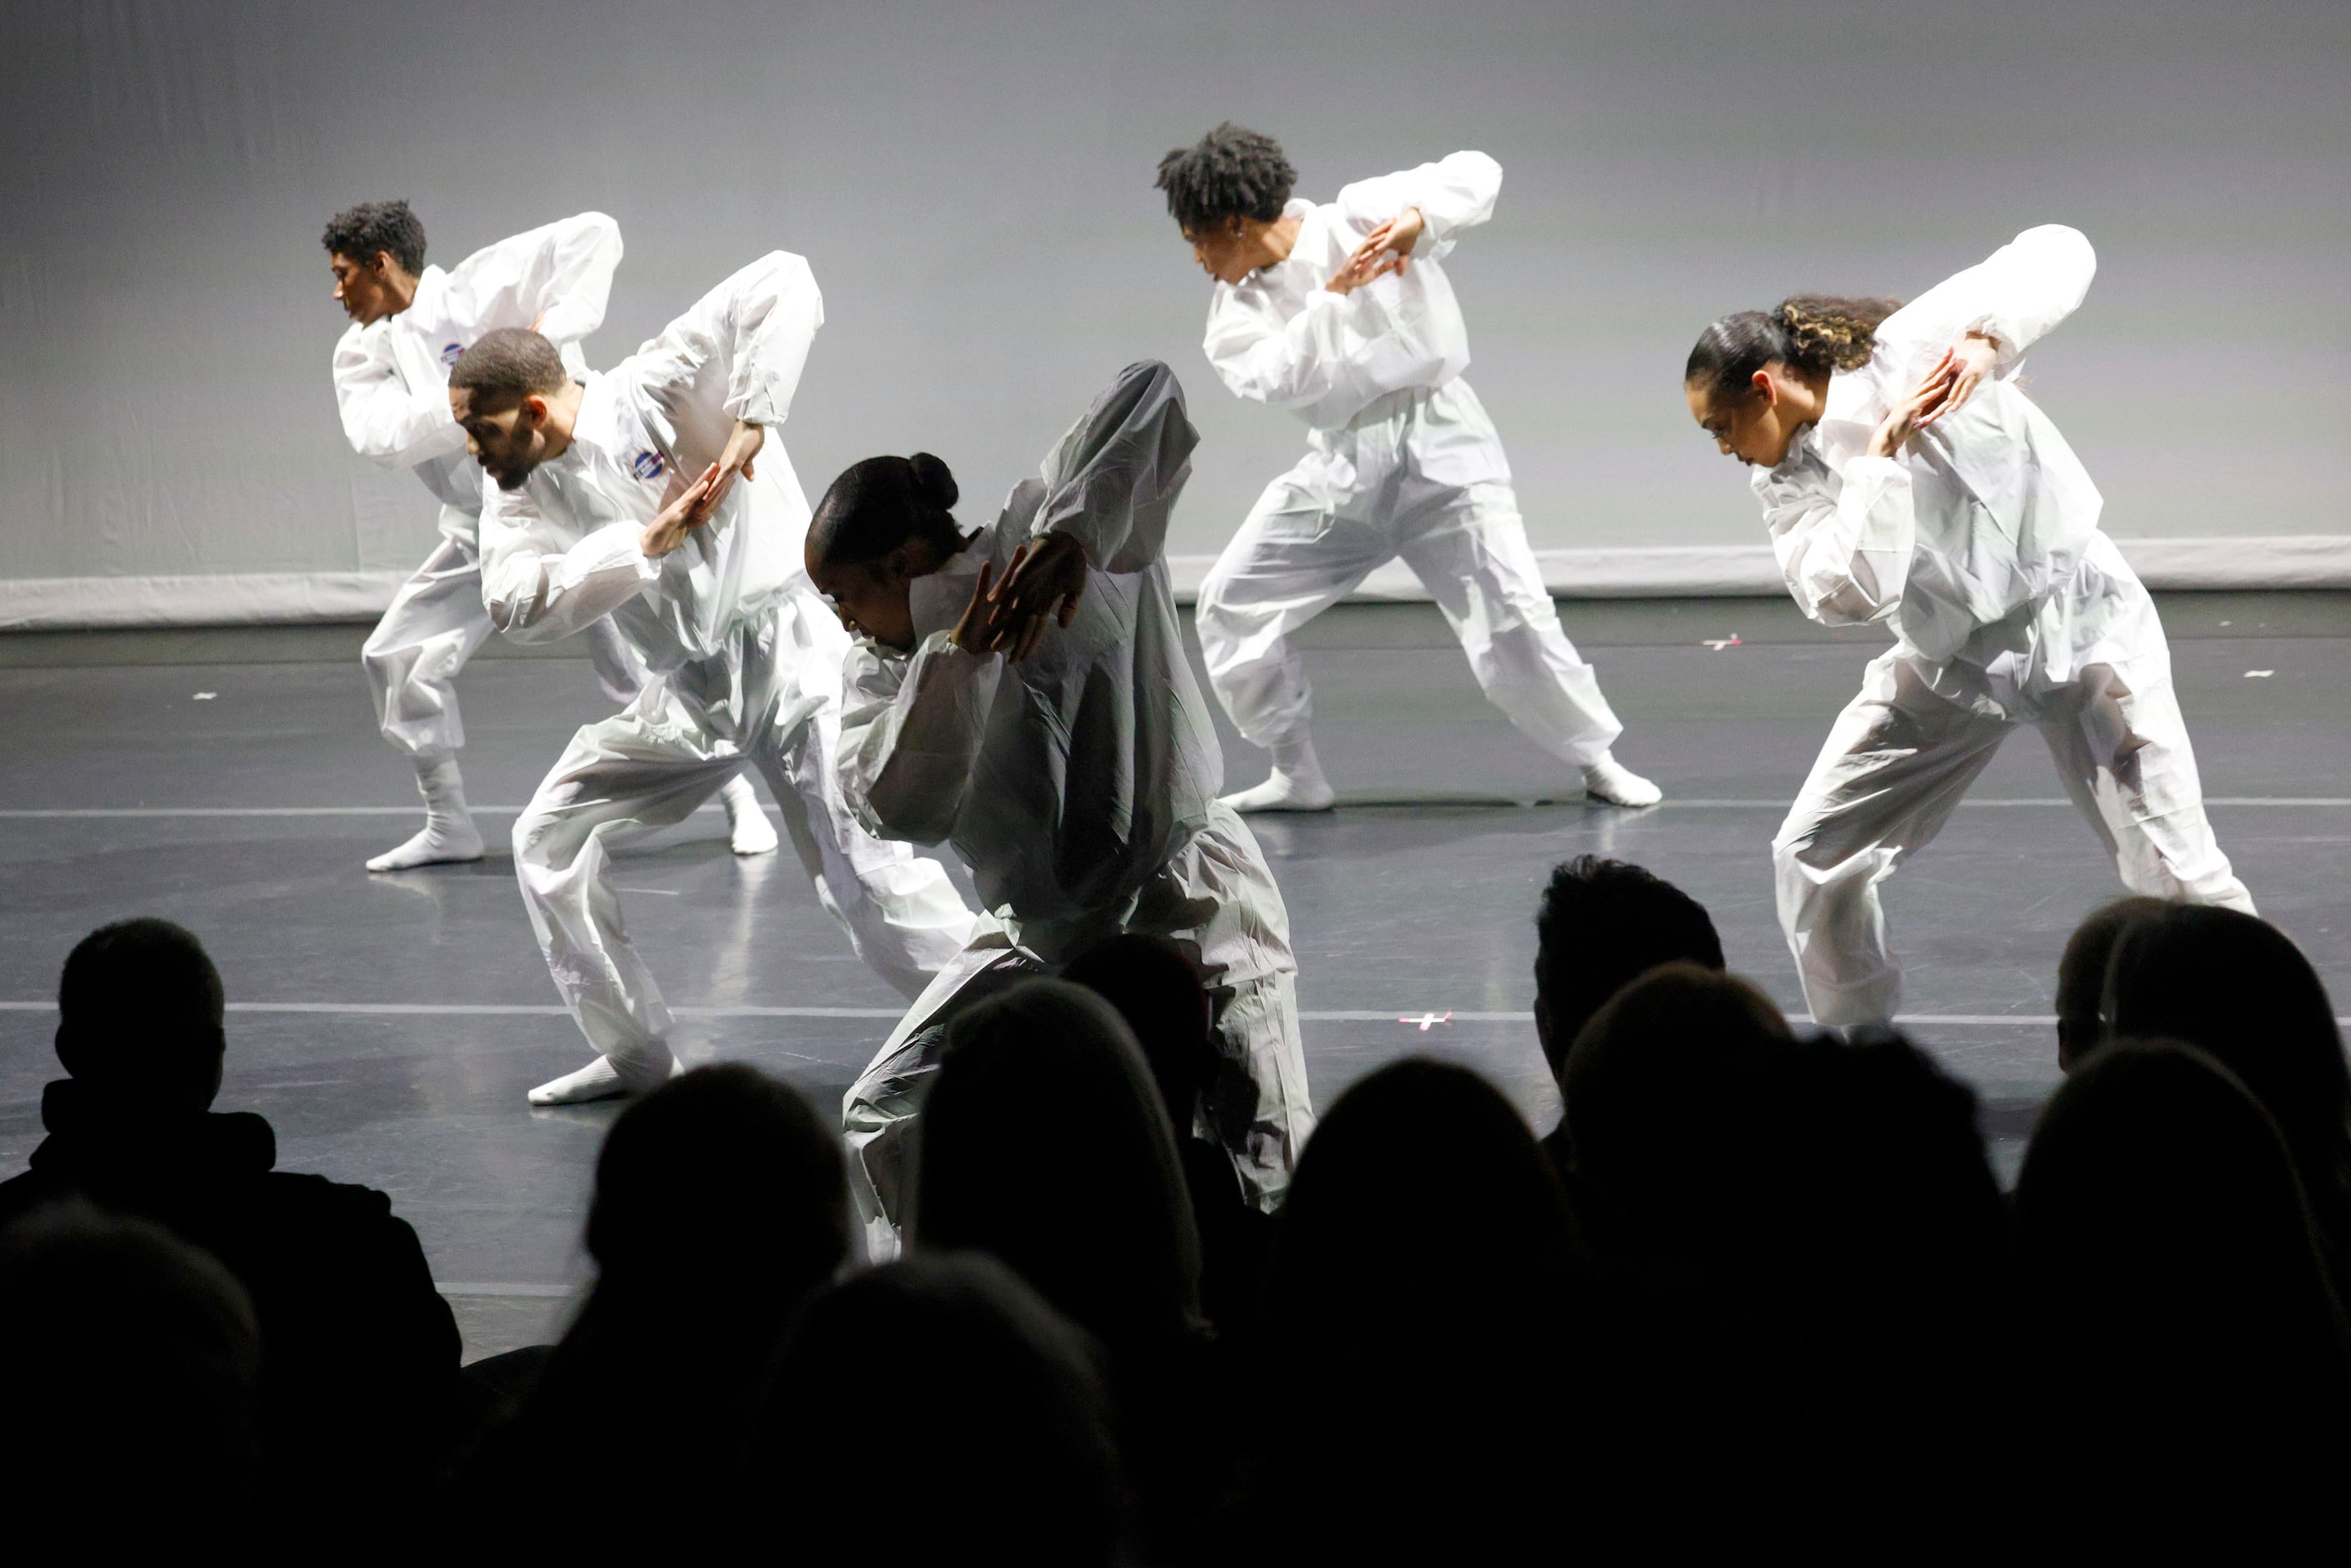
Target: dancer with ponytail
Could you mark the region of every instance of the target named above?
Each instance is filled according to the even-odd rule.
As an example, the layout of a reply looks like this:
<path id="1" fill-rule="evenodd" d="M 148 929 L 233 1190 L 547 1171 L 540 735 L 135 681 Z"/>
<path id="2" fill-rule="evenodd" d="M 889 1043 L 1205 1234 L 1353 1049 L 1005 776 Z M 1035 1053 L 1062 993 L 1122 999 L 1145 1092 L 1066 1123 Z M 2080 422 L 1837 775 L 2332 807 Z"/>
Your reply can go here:
<path id="1" fill-rule="evenodd" d="M 949 512 L 958 490 L 945 463 L 930 455 L 871 457 L 842 473 L 820 503 L 807 535 L 806 569 L 859 638 L 847 666 L 839 759 L 841 790 L 865 827 L 882 838 L 952 844 L 970 867 L 985 909 L 968 946 L 916 1002 L 845 1097 L 852 1184 L 873 1257 L 893 1250 L 914 1114 L 957 1011 L 1124 930 L 1174 939 L 1197 963 L 1215 1005 L 1214 1038 L 1224 1064 L 1177 1122 L 1223 1143 L 1250 1200 L 1274 1207 L 1312 1122 L 1297 1021 L 1294 963 L 1282 897 L 1248 826 L 1217 798 L 1222 757 L 1185 653 L 1162 546 L 1196 439 L 1173 372 L 1151 361 L 1128 367 L 1045 458 L 1040 476 L 1016 486 L 995 524 L 965 536 Z"/>
<path id="2" fill-rule="evenodd" d="M 2102 498 L 2061 434 L 2015 381 L 2023 353 L 2080 304 L 2096 266 L 2089 242 L 2073 228 L 2039 226 L 1910 303 L 1805 296 L 1717 321 L 1701 335 L 1685 367 L 1688 408 L 1722 452 L 1750 465 L 1783 578 L 1803 612 L 1824 624 L 1886 623 L 1897 641 L 1868 666 L 1861 693 L 1842 713 L 1773 843 L 1779 915 L 1816 1020 L 1845 1027 L 1886 1021 L 1899 1000 L 1899 966 L 1888 947 L 1878 887 L 1907 852 L 1929 842 L 2009 733 L 2025 723 L 2040 728 L 2067 789 L 2135 893 L 2252 910 L 2252 899 L 2215 841 L 2172 683 L 2167 644 L 2152 600 L 2099 524 Z"/>

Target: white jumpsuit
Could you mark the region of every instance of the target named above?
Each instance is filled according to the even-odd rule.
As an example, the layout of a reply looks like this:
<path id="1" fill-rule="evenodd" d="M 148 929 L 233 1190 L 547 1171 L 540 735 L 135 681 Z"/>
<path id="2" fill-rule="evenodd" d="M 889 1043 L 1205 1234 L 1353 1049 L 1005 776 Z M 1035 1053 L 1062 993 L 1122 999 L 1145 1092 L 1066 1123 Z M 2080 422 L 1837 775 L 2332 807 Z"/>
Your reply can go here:
<path id="1" fill-rule="evenodd" d="M 464 350 L 491 329 L 534 327 L 559 346 L 575 374 L 585 367 L 578 343 L 600 327 L 623 245 L 615 222 L 593 211 L 533 230 L 478 251 L 450 270 L 427 266 L 407 309 L 347 330 L 335 350 L 334 379 L 343 427 L 354 451 L 385 466 L 411 466 L 440 503 L 441 541 L 399 591 L 362 648 L 362 657 L 382 733 L 402 752 L 423 762 L 447 758 L 465 744 L 454 679 L 493 630 L 482 601 L 478 538 L 484 477 L 450 412 L 446 382 Z M 601 622 L 585 632 L 598 678 L 613 702 L 627 702 L 643 684 L 643 670 L 611 627 Z"/>
<path id="2" fill-rule="evenodd" d="M 937 572 L 912 584 L 917 646 L 907 654 L 860 639 L 850 660 L 840 759 L 843 791 L 874 833 L 925 843 L 949 841 L 970 867 L 986 908 L 968 947 L 920 998 L 844 1099 L 852 1185 L 874 1257 L 891 1251 L 913 1116 L 956 1010 L 1123 930 L 1165 935 L 1195 952 L 1211 988 L 1222 1067 L 1194 1116 L 1196 1129 L 1223 1142 L 1255 1202 L 1274 1207 L 1313 1123 L 1296 1017 L 1295 972 L 1284 904 L 1259 846 L 1238 815 L 1216 800 L 1223 769 L 1217 740 L 1185 655 L 1163 548 L 1165 528 L 1196 440 L 1173 372 L 1152 361 L 1129 367 L 1008 500 L 1001 516 Z M 1081 541 L 1090 570 L 1075 617 L 1021 663 L 961 651 L 950 639 L 984 561 L 1002 569 L 1021 542 L 1058 529 Z"/>
<path id="3" fill-rule="evenodd" d="M 864 833 L 843 803 L 832 767 L 847 634 L 798 566 L 810 511 L 778 434 L 823 310 L 805 260 L 775 251 L 728 278 L 627 360 L 586 382 L 570 446 L 511 491 L 486 486 L 482 561 L 488 613 L 501 631 L 528 642 L 562 637 L 608 618 L 652 672 L 643 692 L 621 714 L 580 729 L 515 825 L 512 848 L 526 905 L 559 988 L 588 1037 L 632 1088 L 656 1082 L 670 1070 L 670 1012 L 624 929 L 607 869 L 610 849 L 643 831 L 682 821 L 748 762 L 765 772 L 820 897 L 869 967 L 911 998 L 968 941 L 973 920 L 941 865 Z M 640 536 L 665 503 L 718 456 L 739 418 L 768 430 L 751 477 L 737 482 L 711 521 L 659 560 L 643 555 Z"/>
<path id="4" fill-rule="evenodd" d="M 1288 636 L 1351 591 L 1375 569 L 1400 556 L 1431 594 L 1461 643 L 1484 693 L 1522 733 L 1565 762 L 1581 767 L 1604 757 L 1621 728 L 1588 665 L 1564 635 L 1526 537 L 1499 434 L 1461 372 L 1468 361 L 1466 329 L 1441 263 L 1460 230 L 1487 221 L 1499 189 L 1500 167 L 1486 154 L 1463 151 L 1436 163 L 1346 186 L 1331 205 L 1291 200 L 1285 212 L 1302 222 L 1289 258 L 1214 290 L 1205 348 L 1215 371 L 1235 394 L 1296 413 L 1310 426 L 1308 455 L 1268 486 L 1201 586 L 1196 622 L 1211 682 L 1240 734 L 1270 750 L 1306 737 L 1311 689 Z M 1426 227 L 1405 271 L 1338 296 L 1322 287 L 1370 233 L 1410 206 L 1421 210 Z"/>
<path id="5" fill-rule="evenodd" d="M 1839 1027 L 1886 1021 L 1899 1001 L 1899 967 L 1887 945 L 1878 886 L 1908 851 L 1929 842 L 2008 734 L 2025 722 L 2039 727 L 2067 789 L 2136 893 L 2252 909 L 2205 817 L 2194 758 L 2171 683 L 2168 648 L 2153 601 L 2099 524 L 2102 498 L 2064 437 L 2014 380 L 2024 350 L 2076 308 L 2095 273 L 2095 255 L 2077 230 L 2050 225 L 2033 229 L 1886 319 L 1866 366 L 1831 377 L 1823 417 L 1800 436 L 1780 466 L 1753 477 L 1787 586 L 1808 616 L 1825 624 L 1887 623 L 1897 643 L 1868 666 L 1861 694 L 1842 713 L 1773 843 L 1778 909 L 1816 1020 Z M 1875 428 L 1948 350 L 1973 330 L 1996 340 L 1999 362 L 1966 405 L 1917 434 L 1894 459 L 1865 455 Z"/>

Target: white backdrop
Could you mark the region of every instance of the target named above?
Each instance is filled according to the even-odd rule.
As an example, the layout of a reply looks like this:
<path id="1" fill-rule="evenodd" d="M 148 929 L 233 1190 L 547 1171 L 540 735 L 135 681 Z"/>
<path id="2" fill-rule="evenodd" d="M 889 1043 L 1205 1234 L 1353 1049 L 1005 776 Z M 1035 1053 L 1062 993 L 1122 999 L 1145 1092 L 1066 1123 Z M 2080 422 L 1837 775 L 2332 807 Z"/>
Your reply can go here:
<path id="1" fill-rule="evenodd" d="M 341 444 L 327 371 L 339 315 L 317 235 L 332 211 L 362 199 L 410 198 L 444 263 L 508 232 L 590 206 L 618 217 L 629 249 L 591 363 L 615 360 L 737 264 L 778 245 L 811 258 L 830 313 L 784 440 L 810 490 L 860 455 L 928 446 L 955 465 L 973 513 L 987 508 L 1120 362 L 1156 355 L 1184 376 L 1205 440 L 1173 549 L 1207 557 L 1301 443 L 1290 419 L 1225 395 L 1198 352 L 1207 291 L 1149 184 L 1157 156 L 1227 116 L 1281 137 L 1309 193 L 1470 145 L 1506 167 L 1498 216 L 1451 263 L 1477 351 L 1470 376 L 1504 432 L 1532 536 L 1562 586 L 1722 586 L 1755 570 L 1761 530 L 1740 474 L 1689 426 L 1677 384 L 1683 354 L 1708 318 L 1806 288 L 1914 293 L 2037 221 L 2073 222 L 2098 244 L 2102 268 L 2085 308 L 2033 358 L 2032 383 L 2102 485 L 2109 527 L 2166 580 L 2351 580 L 2346 255 L 2351 255 L 2351 5 L 2270 0 L 2194 6 L 2125 0 L 1656 0 L 1026 4 L 585 0 L 514 7 L 415 0 L 395 8 L 125 0 L 6 0 L 0 23 L 7 180 L 0 183 L 0 624 L 351 612 L 379 602 L 431 543 L 433 507 L 412 477 L 371 470 Z"/>

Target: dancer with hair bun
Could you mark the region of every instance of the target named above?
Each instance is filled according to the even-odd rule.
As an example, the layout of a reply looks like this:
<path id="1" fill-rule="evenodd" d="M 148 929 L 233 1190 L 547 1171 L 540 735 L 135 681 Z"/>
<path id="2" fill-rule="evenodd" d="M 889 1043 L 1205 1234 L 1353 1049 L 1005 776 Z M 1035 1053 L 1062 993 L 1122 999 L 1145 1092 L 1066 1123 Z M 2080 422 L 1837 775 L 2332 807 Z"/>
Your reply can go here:
<path id="1" fill-rule="evenodd" d="M 1313 1121 L 1297 1023 L 1294 961 L 1283 898 L 1247 824 L 1217 797 L 1222 757 L 1185 654 L 1162 545 L 1196 441 L 1176 379 L 1162 363 L 1130 365 L 1046 457 L 1040 476 L 1016 486 L 995 524 L 965 535 L 949 512 L 958 490 L 946 465 L 932 455 L 872 457 L 842 473 L 820 503 L 807 537 L 807 571 L 859 637 L 847 667 L 839 763 L 841 790 L 865 828 L 883 838 L 952 845 L 970 867 L 984 906 L 970 944 L 911 1009 L 844 1099 L 852 1184 L 873 1257 L 893 1250 L 914 1116 L 957 1011 L 1125 930 L 1169 937 L 1196 962 L 1214 1005 L 1214 1041 L 1223 1062 L 1177 1124 L 1223 1144 L 1250 1201 L 1274 1208 Z"/>
<path id="2" fill-rule="evenodd" d="M 1878 888 L 1907 852 L 1930 841 L 2009 733 L 2024 723 L 2039 727 L 2067 789 L 2135 893 L 2252 910 L 2205 816 L 2196 765 L 2171 681 L 2168 647 L 2153 601 L 2099 524 L 2102 498 L 2063 436 L 2015 380 L 2024 352 L 2079 306 L 2096 267 L 2091 245 L 2075 229 L 2039 226 L 1911 302 L 1798 295 L 1771 311 L 1742 311 L 1709 325 L 1685 364 L 1689 412 L 1725 453 L 1750 465 L 1786 585 L 1808 617 L 1829 625 L 1886 623 L 1897 641 L 1868 666 L 1862 690 L 1839 717 L 1773 843 L 1779 915 L 1816 1020 L 1844 1028 L 1887 1021 L 1899 1000 L 1899 967 L 1888 946 Z"/>
<path id="3" fill-rule="evenodd" d="M 590 1063 L 530 1091 L 533 1105 L 568 1104 L 653 1088 L 674 1072 L 669 1009 L 624 928 L 610 874 L 610 851 L 651 830 L 682 821 L 749 766 L 765 773 L 821 903 L 875 973 L 911 998 L 966 944 L 972 919 L 941 865 L 866 834 L 846 810 L 832 775 L 845 635 L 792 559 L 809 511 L 785 452 L 768 434 L 787 416 L 823 306 L 806 260 L 778 250 L 737 271 L 610 372 L 575 381 L 548 338 L 526 329 L 491 332 L 463 352 L 449 379 L 450 409 L 487 476 L 481 529 L 484 603 L 497 630 L 524 642 L 559 639 L 608 619 L 652 672 L 644 691 L 618 716 L 581 727 L 514 825 L 512 852 L 527 909 L 559 992 L 598 1054 Z"/>
<path id="4" fill-rule="evenodd" d="M 1476 151 L 1343 187 L 1331 204 L 1290 198 L 1295 172 L 1272 138 L 1227 123 L 1161 161 L 1156 183 L 1197 263 L 1216 279 L 1204 349 L 1221 380 L 1234 394 L 1296 413 L 1310 427 L 1307 456 L 1268 486 L 1201 584 L 1196 621 L 1212 686 L 1244 738 L 1271 753 L 1270 778 L 1227 799 L 1239 811 L 1327 810 L 1336 800 L 1311 741 L 1311 688 L 1289 637 L 1389 561 L 1401 559 L 1423 583 L 1460 641 L 1483 692 L 1522 734 L 1573 768 L 1589 798 L 1630 808 L 1656 804 L 1659 788 L 1615 761 L 1610 749 L 1622 730 L 1592 671 L 1566 637 L 1527 538 L 1495 425 L 1461 374 L 1469 361 L 1466 326 L 1440 263 L 1463 232 L 1488 220 L 1501 185 L 1499 164 Z"/>

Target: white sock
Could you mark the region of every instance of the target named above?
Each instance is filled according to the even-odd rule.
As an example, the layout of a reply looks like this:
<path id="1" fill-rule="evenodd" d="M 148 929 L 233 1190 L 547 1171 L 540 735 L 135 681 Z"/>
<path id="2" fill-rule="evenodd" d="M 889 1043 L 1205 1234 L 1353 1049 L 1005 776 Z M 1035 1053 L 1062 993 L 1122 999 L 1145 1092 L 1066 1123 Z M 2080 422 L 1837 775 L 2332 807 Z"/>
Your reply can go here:
<path id="1" fill-rule="evenodd" d="M 767 817 L 750 780 L 739 772 L 723 789 L 720 795 L 730 826 L 732 851 L 739 856 L 754 856 L 771 852 L 778 847 L 778 834 Z"/>
<path id="2" fill-rule="evenodd" d="M 1620 806 L 1640 808 L 1656 805 L 1664 798 L 1661 789 L 1650 780 L 1631 771 L 1608 754 L 1604 754 L 1582 769 L 1587 797 Z"/>
<path id="3" fill-rule="evenodd" d="M 658 1047 L 664 1062 L 634 1064 L 624 1071 L 610 1056 L 600 1055 L 586 1067 L 551 1080 L 529 1091 L 528 1102 L 535 1107 L 576 1104 L 623 1096 L 654 1087 L 674 1074 L 679 1066 L 664 1047 Z"/>
<path id="4" fill-rule="evenodd" d="M 427 821 L 424 829 L 402 844 L 365 862 L 371 873 L 407 869 L 429 864 L 474 861 L 482 858 L 486 847 L 465 802 L 461 777 L 454 757 L 417 759 L 418 788 L 426 804 Z"/>
<path id="5" fill-rule="evenodd" d="M 1277 743 L 1271 749 L 1273 767 L 1270 776 L 1261 784 L 1222 798 L 1222 802 L 1237 811 L 1318 811 L 1330 809 L 1335 801 L 1335 793 L 1324 776 L 1309 736 L 1302 735 Z"/>

